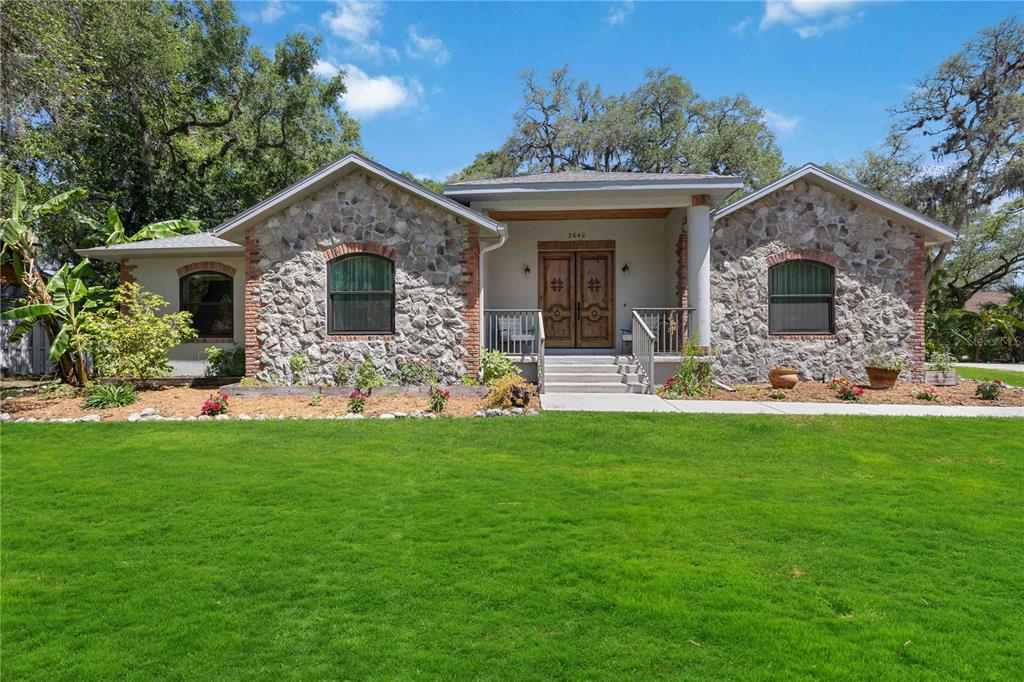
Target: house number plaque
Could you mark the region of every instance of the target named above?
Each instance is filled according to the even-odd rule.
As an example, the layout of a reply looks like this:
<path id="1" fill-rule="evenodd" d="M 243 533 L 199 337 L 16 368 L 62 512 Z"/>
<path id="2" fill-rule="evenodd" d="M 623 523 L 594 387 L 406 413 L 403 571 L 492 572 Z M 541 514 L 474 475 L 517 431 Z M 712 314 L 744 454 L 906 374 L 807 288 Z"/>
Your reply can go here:
<path id="1" fill-rule="evenodd" d="M 568 232 L 568 240 L 581 240 L 586 238 L 586 232 Z"/>

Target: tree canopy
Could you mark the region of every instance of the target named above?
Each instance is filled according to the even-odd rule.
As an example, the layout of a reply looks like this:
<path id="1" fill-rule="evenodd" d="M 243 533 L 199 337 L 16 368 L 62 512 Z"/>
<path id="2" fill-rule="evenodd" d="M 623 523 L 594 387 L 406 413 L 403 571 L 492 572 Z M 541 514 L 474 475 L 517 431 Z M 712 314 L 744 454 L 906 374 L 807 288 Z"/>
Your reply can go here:
<path id="1" fill-rule="evenodd" d="M 114 203 L 128 225 L 144 225 L 170 218 L 195 218 L 210 227 L 360 145 L 359 125 L 340 108 L 337 98 L 345 92 L 343 74 L 324 80 L 313 75 L 321 38 L 297 33 L 284 38 L 270 54 L 249 43 L 249 30 L 240 24 L 229 0 L 68 2 L 41 0 L 34 2 L 7 2 L 0 5 L 0 47 L 2 51 L 2 138 L 5 184 L 17 173 L 29 180 L 29 192 L 43 194 L 66 185 L 90 188 L 86 210 L 99 217 Z M 69 219 L 53 222 L 44 238 L 51 257 L 64 259 L 89 236 L 81 224 Z"/>
<path id="2" fill-rule="evenodd" d="M 685 79 L 664 69 L 648 70 L 645 81 L 631 93 L 607 96 L 600 86 L 571 78 L 568 67 L 561 67 L 541 82 L 531 70 L 523 74 L 523 103 L 515 115 L 512 133 L 501 148 L 478 155 L 472 164 L 451 178 L 454 182 L 528 172 L 553 172 L 569 169 L 621 171 L 712 173 L 741 176 L 750 190 L 768 183 L 780 176 L 783 164 L 782 154 L 763 117 L 763 111 L 752 104 L 744 94 L 712 100 L 702 99 Z"/>

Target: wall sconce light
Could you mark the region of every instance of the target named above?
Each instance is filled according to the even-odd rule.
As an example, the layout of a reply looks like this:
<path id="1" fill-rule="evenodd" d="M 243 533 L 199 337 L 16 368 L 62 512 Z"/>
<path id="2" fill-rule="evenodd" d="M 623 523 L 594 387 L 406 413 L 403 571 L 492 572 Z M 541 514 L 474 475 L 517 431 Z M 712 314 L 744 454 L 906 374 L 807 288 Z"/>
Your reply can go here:
<path id="1" fill-rule="evenodd" d="M 623 265 L 621 270 L 623 274 L 628 274 L 630 270 L 628 263 Z"/>
<path id="2" fill-rule="evenodd" d="M 531 269 L 529 265 L 527 264 L 528 265 L 524 265 L 524 266 L 523 273 L 524 271 L 524 276 L 529 277 L 531 273 Z"/>

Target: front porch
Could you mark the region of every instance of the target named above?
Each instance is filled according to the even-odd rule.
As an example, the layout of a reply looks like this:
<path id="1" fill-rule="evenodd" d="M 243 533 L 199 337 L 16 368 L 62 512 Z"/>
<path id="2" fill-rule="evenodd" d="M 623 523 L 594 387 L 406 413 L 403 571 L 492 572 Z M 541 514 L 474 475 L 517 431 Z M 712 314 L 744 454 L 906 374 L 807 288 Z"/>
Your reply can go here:
<path id="1" fill-rule="evenodd" d="M 484 310 L 482 337 L 484 350 L 498 350 L 518 364 L 528 379 L 537 383 L 540 392 L 654 393 L 654 388 L 674 373 L 689 339 L 693 310 L 688 308 L 639 308 L 630 310 L 629 327 L 619 330 L 617 348 L 549 348 L 544 313 L 539 309 L 517 309 Z"/>

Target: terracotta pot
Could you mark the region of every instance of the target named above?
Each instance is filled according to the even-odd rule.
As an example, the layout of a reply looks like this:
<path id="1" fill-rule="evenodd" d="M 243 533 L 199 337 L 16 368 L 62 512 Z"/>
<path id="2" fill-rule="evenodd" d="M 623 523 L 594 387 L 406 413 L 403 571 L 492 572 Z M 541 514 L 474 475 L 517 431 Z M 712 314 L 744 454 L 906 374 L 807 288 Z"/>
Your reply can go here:
<path id="1" fill-rule="evenodd" d="M 958 384 L 958 374 L 955 370 L 945 371 L 926 370 L 925 375 L 926 384 L 937 386 L 953 386 Z"/>
<path id="2" fill-rule="evenodd" d="M 769 382 L 773 388 L 793 389 L 799 381 L 797 370 L 793 368 L 773 368 L 769 375 Z"/>
<path id="3" fill-rule="evenodd" d="M 894 370 L 872 367 L 865 367 L 866 371 L 868 375 L 870 387 L 874 389 L 888 389 L 894 386 L 901 370 Z"/>

